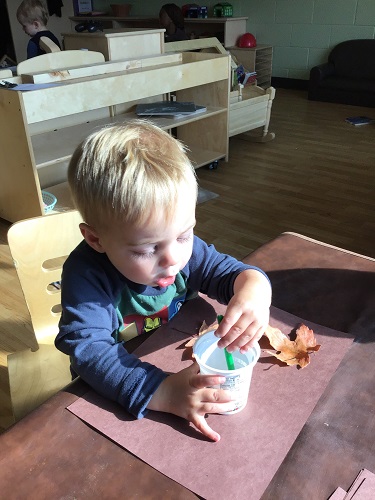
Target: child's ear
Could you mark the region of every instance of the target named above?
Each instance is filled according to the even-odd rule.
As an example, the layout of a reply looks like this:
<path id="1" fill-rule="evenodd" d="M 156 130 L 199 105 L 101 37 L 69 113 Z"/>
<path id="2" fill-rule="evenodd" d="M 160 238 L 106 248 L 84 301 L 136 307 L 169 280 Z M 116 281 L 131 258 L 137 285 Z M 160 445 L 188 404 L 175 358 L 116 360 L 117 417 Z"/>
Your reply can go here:
<path id="1" fill-rule="evenodd" d="M 100 240 L 100 239 L 96 231 L 92 227 L 85 223 L 80 223 L 79 227 L 82 235 L 89 246 L 90 246 L 95 250 L 101 253 L 105 253 L 105 251 L 102 246 Z"/>

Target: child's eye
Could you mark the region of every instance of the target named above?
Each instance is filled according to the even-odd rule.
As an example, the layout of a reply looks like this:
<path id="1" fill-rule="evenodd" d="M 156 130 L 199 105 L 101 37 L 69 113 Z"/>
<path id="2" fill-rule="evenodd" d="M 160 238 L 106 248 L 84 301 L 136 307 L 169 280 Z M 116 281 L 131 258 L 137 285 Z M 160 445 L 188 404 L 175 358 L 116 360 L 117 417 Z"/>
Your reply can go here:
<path id="1" fill-rule="evenodd" d="M 178 241 L 181 243 L 185 243 L 190 241 L 192 238 L 193 233 L 191 233 L 184 235 L 180 236 L 177 240 Z"/>
<path id="2" fill-rule="evenodd" d="M 136 257 L 134 258 L 144 259 L 151 258 L 156 252 L 156 248 L 153 249 L 149 251 L 139 252 L 134 251 L 133 254 Z"/>

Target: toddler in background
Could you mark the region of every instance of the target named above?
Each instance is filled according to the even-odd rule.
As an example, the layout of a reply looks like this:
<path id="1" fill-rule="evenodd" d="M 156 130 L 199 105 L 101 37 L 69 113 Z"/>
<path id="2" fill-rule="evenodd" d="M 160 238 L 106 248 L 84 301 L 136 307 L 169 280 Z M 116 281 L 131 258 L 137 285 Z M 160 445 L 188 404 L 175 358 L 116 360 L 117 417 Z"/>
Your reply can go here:
<path id="1" fill-rule="evenodd" d="M 19 6 L 16 13 L 17 19 L 21 25 L 24 31 L 30 38 L 27 47 L 27 59 L 46 53 L 40 46 L 40 37 L 46 37 L 50 39 L 61 49 L 60 43 L 56 36 L 52 32 L 47 29 L 47 25 L 49 17 L 48 9 L 45 3 L 40 0 L 23 0 Z"/>
<path id="2" fill-rule="evenodd" d="M 162 6 L 159 13 L 159 21 L 162 28 L 165 28 L 165 42 L 179 41 L 188 40 L 189 38 L 188 34 L 185 32 L 184 23 L 184 19 L 182 11 L 180 7 L 173 3 L 169 3 Z"/>

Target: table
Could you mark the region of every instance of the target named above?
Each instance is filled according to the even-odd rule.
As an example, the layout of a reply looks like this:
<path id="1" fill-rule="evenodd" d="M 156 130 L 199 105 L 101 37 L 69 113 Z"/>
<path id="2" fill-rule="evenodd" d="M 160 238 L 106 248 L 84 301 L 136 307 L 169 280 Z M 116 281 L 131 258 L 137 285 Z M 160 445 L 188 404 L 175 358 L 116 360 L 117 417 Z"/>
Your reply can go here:
<path id="1" fill-rule="evenodd" d="M 339 486 L 347 490 L 361 468 L 375 471 L 375 417 L 374 413 L 375 345 L 375 260 L 361 256 L 290 233 L 284 233 L 258 249 L 244 260 L 261 267 L 268 272 L 273 285 L 273 304 L 298 316 L 351 334 L 357 340 L 349 350 L 297 439 L 264 493 L 261 499 L 326 499 Z M 88 390 L 88 386 L 79 379 L 56 395 L 0 436 L 0 490 L 4 498 L 116 498 L 161 498 L 186 499 L 197 498 L 194 494 L 156 471 L 85 424 L 65 409 Z"/>

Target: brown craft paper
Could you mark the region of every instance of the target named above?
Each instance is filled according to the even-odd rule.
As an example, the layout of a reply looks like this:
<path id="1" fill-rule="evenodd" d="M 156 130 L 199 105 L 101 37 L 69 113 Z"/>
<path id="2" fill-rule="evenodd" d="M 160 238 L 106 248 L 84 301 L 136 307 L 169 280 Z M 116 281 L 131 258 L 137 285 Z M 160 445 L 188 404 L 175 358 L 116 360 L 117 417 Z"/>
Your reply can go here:
<path id="1" fill-rule="evenodd" d="M 352 342 L 351 336 L 300 319 L 276 308 L 271 308 L 270 324 L 287 334 L 301 322 L 313 329 L 318 341 L 322 346 L 319 352 L 312 355 L 310 365 L 303 369 L 279 364 L 277 359 L 264 352 L 254 369 L 247 408 L 235 415 L 208 415 L 208 424 L 222 436 L 218 444 L 208 440 L 186 421 L 172 415 L 152 411 L 143 419 L 135 420 L 120 406 L 103 398 L 91 391 L 70 406 L 70 411 L 99 431 L 153 467 L 202 497 L 209 499 L 258 499 L 268 485 L 297 436 Z M 184 345 L 189 337 L 186 332 L 181 332 L 181 324 L 190 328 L 190 332 L 197 332 L 203 320 L 210 324 L 215 318 L 212 307 L 200 298 L 181 308 L 180 318 L 161 328 L 138 348 L 137 355 L 144 360 L 162 367 L 166 371 L 175 372 L 190 364 L 189 360 L 183 361 Z M 216 313 L 223 313 L 223 306 L 218 306 Z M 204 312 L 212 317 L 199 316 Z"/>
<path id="2" fill-rule="evenodd" d="M 345 497 L 347 493 L 345 490 L 340 487 L 339 486 L 329 498 L 329 500 L 345 500 Z"/>
<path id="3" fill-rule="evenodd" d="M 366 469 L 362 469 L 348 491 L 348 494 L 346 495 L 344 500 L 374 500 L 375 496 L 375 475 L 370 471 Z"/>

